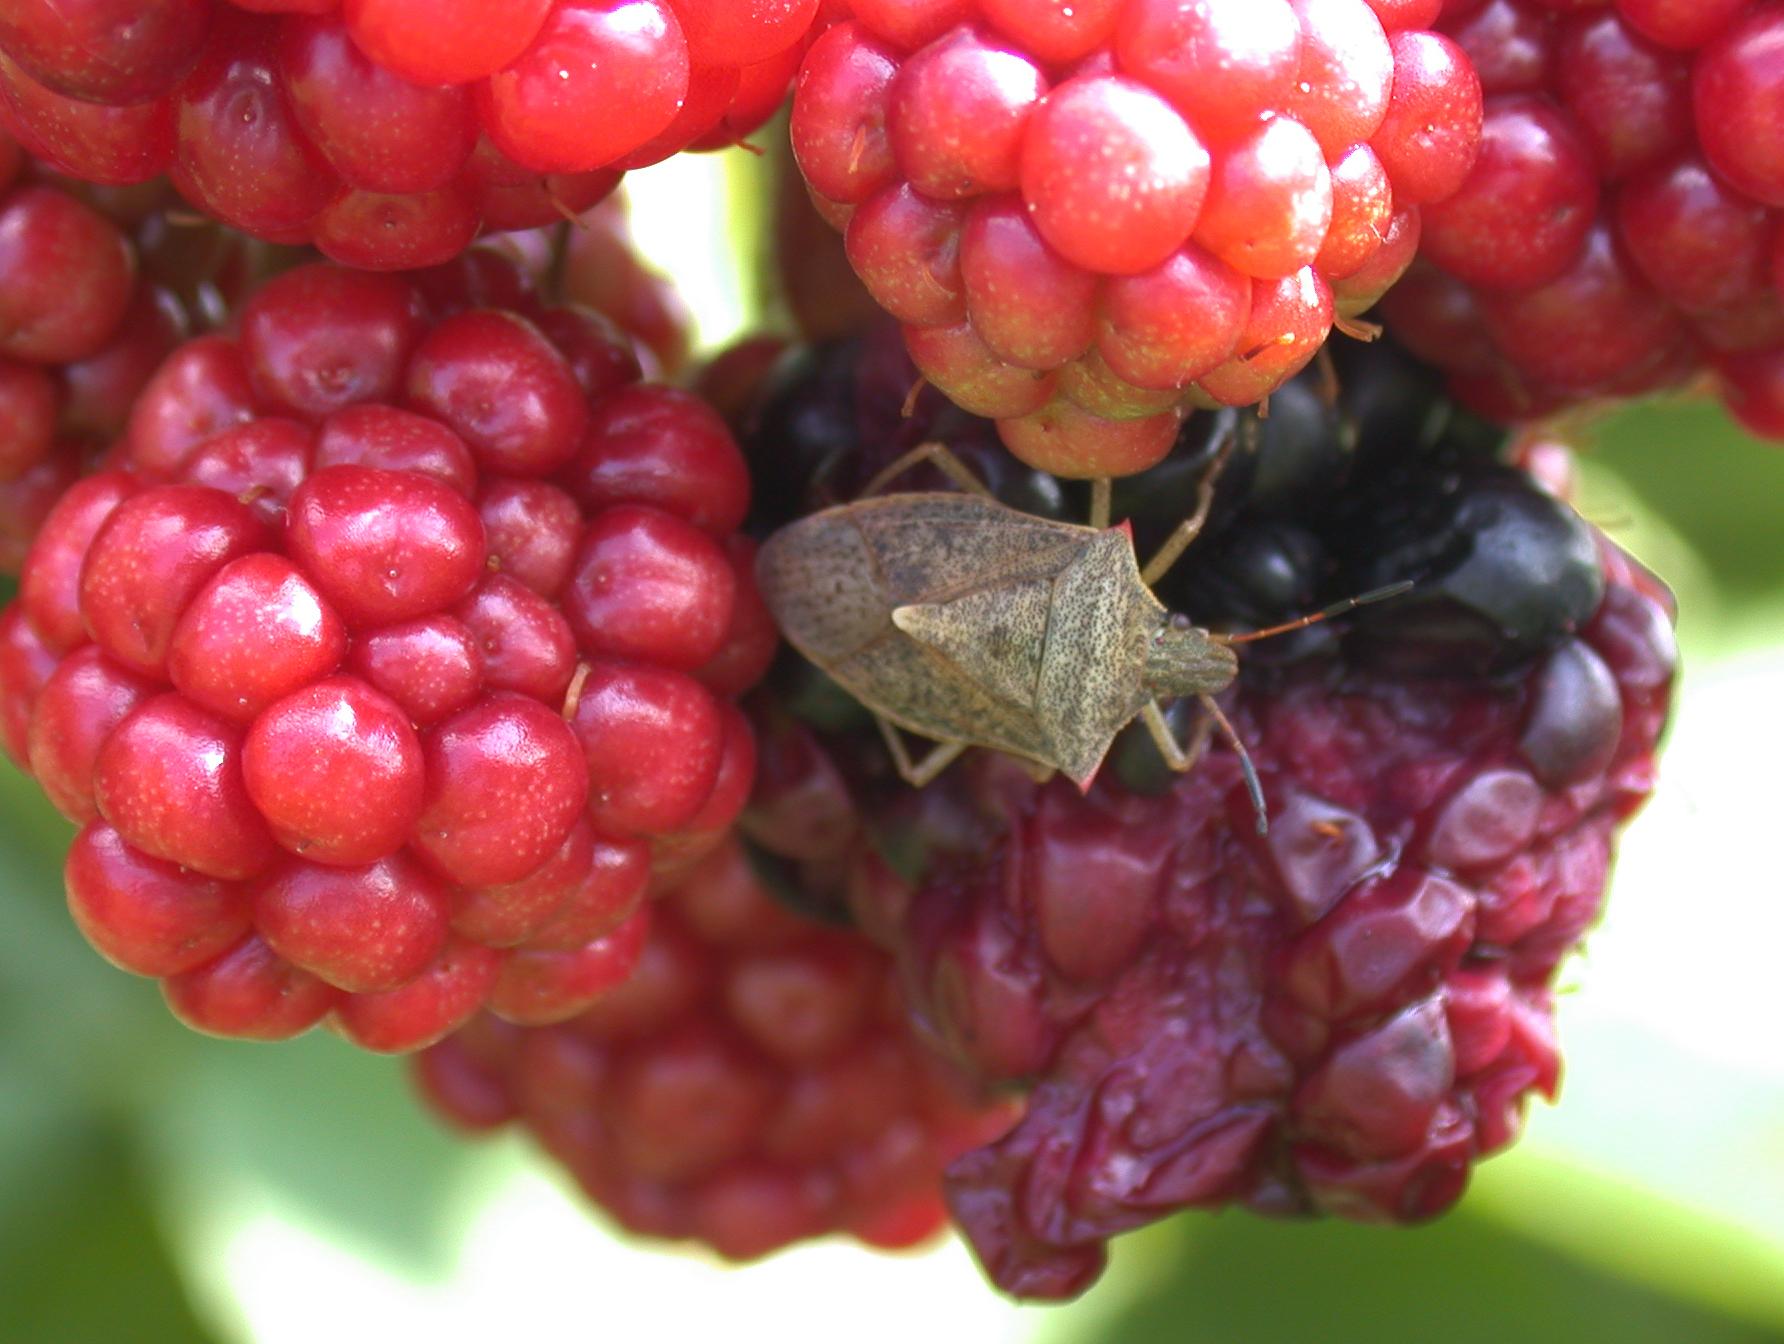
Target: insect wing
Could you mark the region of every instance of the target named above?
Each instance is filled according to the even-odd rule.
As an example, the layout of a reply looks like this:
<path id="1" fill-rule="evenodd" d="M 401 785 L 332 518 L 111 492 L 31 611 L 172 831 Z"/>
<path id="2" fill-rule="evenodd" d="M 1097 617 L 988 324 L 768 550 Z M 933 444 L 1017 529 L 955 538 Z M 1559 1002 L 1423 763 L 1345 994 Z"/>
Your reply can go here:
<path id="1" fill-rule="evenodd" d="M 1031 710 L 1035 709 L 1054 591 L 1051 577 L 997 583 L 973 589 L 946 602 L 907 605 L 893 609 L 893 622 L 902 632 L 944 655 L 961 673 L 1005 701 Z"/>
<path id="2" fill-rule="evenodd" d="M 1057 762 L 1067 775 L 1083 784 L 1094 774 L 1116 733 L 1135 716 L 1151 697 L 1144 687 L 1147 646 L 1165 611 L 1140 578 L 1129 540 L 1119 531 L 1099 534 L 1092 546 L 1055 582 L 1049 628 L 1040 671 L 1037 698 Z"/>
<path id="3" fill-rule="evenodd" d="M 846 506 L 804 518 L 772 534 L 758 552 L 756 571 L 760 591 L 783 633 L 808 659 L 834 673 L 833 663 L 853 655 L 891 631 L 890 610 L 876 558 L 858 527 L 846 515 Z"/>
<path id="4" fill-rule="evenodd" d="M 988 613 L 1008 605 L 1012 594 L 1030 594 L 1031 616 L 1058 573 L 1069 566 L 1098 535 L 1090 529 L 1039 519 L 972 496 L 936 493 L 887 496 L 827 510 L 785 527 L 768 540 L 758 557 L 758 580 L 765 599 L 790 641 L 865 704 L 911 731 L 946 740 L 968 741 L 1050 761 L 1047 737 L 1031 711 L 1038 667 L 1023 668 L 1020 656 L 986 681 L 942 649 L 904 634 L 892 622 L 895 608 L 966 604 Z"/>
<path id="5" fill-rule="evenodd" d="M 1007 581 L 1058 574 L 1097 535 L 1089 529 L 1036 517 L 975 496 L 938 493 L 887 496 L 845 507 L 874 556 L 890 607 L 944 601 Z"/>
<path id="6" fill-rule="evenodd" d="M 903 728 L 935 739 L 987 746 L 1051 763 L 1048 737 L 1031 710 L 1003 698 L 974 679 L 939 650 L 896 632 L 832 668 L 832 676 L 860 700 Z"/>
<path id="7" fill-rule="evenodd" d="M 948 601 L 974 590 L 1032 577 L 1050 577 L 1066 567 L 1096 534 L 1087 529 L 1033 517 L 977 497 L 939 492 L 886 496 L 828 509 L 781 528 L 764 543 L 757 561 L 757 578 L 764 598 L 789 640 L 825 668 L 888 633 L 894 607 Z"/>

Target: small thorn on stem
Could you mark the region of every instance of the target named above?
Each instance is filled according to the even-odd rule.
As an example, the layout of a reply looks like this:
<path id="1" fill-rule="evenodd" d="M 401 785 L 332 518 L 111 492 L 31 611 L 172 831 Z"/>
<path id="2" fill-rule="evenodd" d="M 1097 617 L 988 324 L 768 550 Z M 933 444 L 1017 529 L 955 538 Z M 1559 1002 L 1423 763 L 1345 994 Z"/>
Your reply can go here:
<path id="1" fill-rule="evenodd" d="M 1382 324 L 1357 318 L 1339 317 L 1334 320 L 1335 328 L 1352 339 L 1366 343 L 1374 342 L 1382 336 L 1384 329 Z"/>
<path id="2" fill-rule="evenodd" d="M 922 393 L 928 385 L 928 381 L 925 376 L 919 375 L 913 383 L 907 393 L 901 407 L 901 418 L 910 419 L 915 415 L 917 403 Z"/>
<path id="3" fill-rule="evenodd" d="M 583 689 L 591 671 L 590 663 L 579 660 L 576 670 L 566 691 L 560 717 L 567 721 L 572 720 L 578 710 Z"/>
<path id="4" fill-rule="evenodd" d="M 1322 345 L 1316 354 L 1315 361 L 1318 383 L 1317 394 L 1323 406 L 1330 410 L 1338 405 L 1342 389 L 1339 375 L 1328 346 Z"/>
<path id="5" fill-rule="evenodd" d="M 581 224 L 578 215 L 565 203 L 552 185 L 548 181 L 544 188 L 548 201 L 554 210 L 566 221 L 574 225 Z"/>

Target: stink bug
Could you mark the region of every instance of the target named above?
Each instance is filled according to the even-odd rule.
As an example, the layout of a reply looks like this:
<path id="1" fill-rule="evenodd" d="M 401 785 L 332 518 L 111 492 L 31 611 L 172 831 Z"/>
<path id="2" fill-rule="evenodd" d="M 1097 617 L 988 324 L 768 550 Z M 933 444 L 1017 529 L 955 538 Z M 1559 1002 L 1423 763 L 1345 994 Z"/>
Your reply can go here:
<path id="1" fill-rule="evenodd" d="M 873 712 L 902 777 L 921 788 L 971 745 L 993 748 L 1089 787 L 1118 731 L 1139 716 L 1172 770 L 1190 770 L 1217 725 L 1239 755 L 1263 832 L 1265 804 L 1249 756 L 1213 696 L 1233 683 L 1239 667 L 1233 645 L 1298 628 L 1408 587 L 1400 584 L 1269 630 L 1229 636 L 1198 628 L 1187 616 L 1169 612 L 1151 591 L 1207 521 L 1216 478 L 1234 444 L 1229 439 L 1200 482 L 1195 509 L 1142 570 L 1127 523 L 1109 527 L 1109 481 L 1095 480 L 1089 526 L 1042 518 L 1002 505 L 943 444 L 924 444 L 882 470 L 858 500 L 802 518 L 771 535 L 758 553 L 757 575 L 762 594 L 788 640 Z M 964 491 L 872 495 L 886 483 L 923 460 L 933 462 Z M 1206 714 L 1186 747 L 1171 734 L 1158 702 L 1196 696 Z M 939 743 L 924 759 L 913 763 L 896 729 L 901 728 Z"/>

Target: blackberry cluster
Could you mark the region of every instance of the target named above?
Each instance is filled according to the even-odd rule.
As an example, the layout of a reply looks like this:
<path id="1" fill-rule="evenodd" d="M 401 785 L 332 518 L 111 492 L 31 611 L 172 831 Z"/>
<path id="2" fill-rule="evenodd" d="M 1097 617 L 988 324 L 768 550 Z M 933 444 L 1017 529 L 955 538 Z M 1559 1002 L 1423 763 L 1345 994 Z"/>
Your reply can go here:
<path id="1" fill-rule="evenodd" d="M 845 17 L 816 40 L 798 76 L 791 123 L 793 149 L 821 211 L 847 235 L 849 259 L 874 298 L 904 325 L 905 340 L 922 373 L 968 411 L 995 419 L 1006 446 L 1026 463 L 1063 476 L 1123 476 L 1154 464 L 1167 453 L 1189 408 L 1258 403 L 1309 361 L 1334 323 L 1367 309 L 1407 267 L 1418 244 L 1422 209 L 1455 191 L 1473 164 L 1480 124 L 1480 86 L 1459 47 L 1431 30 L 1438 1 L 1340 0 L 1101 0 L 1068 6 L 1019 0 L 923 5 L 851 0 Z"/>
<path id="2" fill-rule="evenodd" d="M 15 0 L 0 6 L 0 568 L 20 581 L 0 620 L 0 743 L 79 829 L 64 870 L 70 915 L 103 957 L 160 984 L 173 1013 L 201 1032 L 272 1041 L 324 1024 L 362 1049 L 409 1053 L 422 1095 L 459 1128 L 524 1127 L 622 1226 L 746 1259 L 829 1232 L 902 1247 L 956 1223 L 1007 1292 L 1061 1299 L 1097 1277 L 1108 1238 L 1182 1207 L 1409 1221 L 1438 1214 L 1558 1080 L 1552 982 L 1598 913 L 1617 831 L 1648 795 L 1675 670 L 1668 594 L 1563 502 L 1564 449 L 1509 444 L 1503 421 L 1715 374 L 1747 423 L 1784 439 L 1784 4 L 1771 0 Z M 1169 535 L 1219 468 L 1206 527 L 1157 592 L 1209 631 L 1258 631 L 1366 592 L 1394 598 L 1252 645 L 1223 703 L 1268 801 L 1260 834 L 1237 749 L 1219 738 L 1181 775 L 1131 726 L 1084 790 L 976 750 L 920 792 L 900 780 L 865 708 L 780 643 L 755 583 L 755 539 L 813 510 L 850 501 L 895 457 L 941 440 L 1016 509 L 1077 523 L 1102 477 L 1142 554 Z M 678 150 L 736 144 L 794 89 L 779 262 L 810 347 L 758 335 L 689 378 L 689 315 L 631 248 L 615 183 Z M 925 466 L 903 488 L 952 488 Z M 1187 739 L 1197 706 L 1167 711 Z"/>
<path id="3" fill-rule="evenodd" d="M 1039 786 L 1008 759 L 976 751 L 920 794 L 901 786 L 859 708 L 790 656 L 757 709 L 763 757 L 744 832 L 778 863 L 806 908 L 853 921 L 894 955 L 918 1033 L 972 1078 L 1025 1096 L 1024 1117 L 1006 1136 L 955 1161 L 945 1181 L 952 1214 L 1001 1288 L 1024 1297 L 1070 1297 L 1098 1275 L 1107 1238 L 1186 1206 L 1410 1222 L 1442 1212 L 1460 1195 L 1472 1164 L 1515 1138 L 1526 1098 L 1555 1092 L 1552 978 L 1599 912 L 1616 831 L 1648 795 L 1674 671 L 1670 600 L 1658 583 L 1503 459 L 1503 436 L 1451 407 L 1427 373 L 1382 345 L 1346 353 L 1333 386 L 1307 374 L 1286 387 L 1222 486 L 1213 522 L 1160 595 L 1214 628 L 1251 629 L 1388 582 L 1413 580 L 1409 596 L 1247 651 L 1225 708 L 1255 762 L 1269 806 L 1269 836 L 1258 837 L 1236 756 L 1218 742 L 1190 775 L 1172 776 L 1145 735 L 1130 728 L 1087 793 L 1060 779 Z M 808 358 L 767 403 L 755 454 L 811 464 L 814 493 L 888 455 L 873 432 L 876 372 L 859 347 Z M 1137 533 L 1170 525 L 1234 411 L 1192 418 L 1172 459 L 1134 482 Z M 1032 506 L 1040 480 L 1020 468 L 992 478 L 1004 497 Z M 989 429 L 958 440 L 969 461 L 989 458 Z"/>
<path id="4" fill-rule="evenodd" d="M 1456 395 L 1501 420 L 1532 419 L 1583 401 L 1625 397 L 1713 376 L 1732 412 L 1757 434 L 1784 438 L 1784 266 L 1776 218 L 1784 202 L 1784 10 L 1758 0 L 1679 5 L 1669 0 L 1602 0 L 1562 6 L 1540 0 L 1449 0 L 1439 27 L 1470 56 L 1487 96 L 1480 160 L 1460 192 L 1427 212 L 1420 260 L 1381 308 L 1391 329 L 1419 354 L 1449 371 Z"/>
<path id="5" fill-rule="evenodd" d="M 730 1259 L 751 1260 L 789 1244 L 839 1231 L 883 1249 L 910 1246 L 931 1237 L 947 1223 L 938 1185 L 946 1163 L 1008 1127 L 1010 1107 L 982 1100 L 912 1038 L 888 957 L 859 934 L 798 919 L 768 896 L 738 844 L 724 846 L 658 892 L 649 939 L 631 978 L 582 1015 L 557 1027 L 525 1028 L 482 1017 L 416 1058 L 413 1073 L 425 1100 L 447 1121 L 475 1133 L 516 1121 L 573 1174 L 593 1201 L 635 1235 L 701 1242 Z"/>
<path id="6" fill-rule="evenodd" d="M 282 243 L 309 242 L 340 262 L 372 269 L 413 268 L 446 261 L 484 230 L 531 228 L 586 210 L 609 192 L 623 173 L 685 149 L 734 145 L 777 109 L 797 68 L 818 0 L 389 0 L 277 3 L 224 0 L 25 0 L 0 12 L 0 120 L 30 152 L 72 176 L 100 183 L 135 183 L 168 173 L 191 204 L 248 233 Z"/>
<path id="7" fill-rule="evenodd" d="M 642 949 L 650 872 L 690 860 L 724 834 L 751 786 L 753 735 L 730 699 L 761 675 L 777 637 L 753 589 L 750 543 L 735 534 L 750 493 L 743 458 L 719 418 L 688 394 L 643 383 L 630 345 L 591 311 L 540 304 L 514 262 L 477 250 L 449 269 L 408 279 L 311 264 L 276 277 L 247 300 L 235 331 L 187 341 L 153 374 L 105 468 L 71 486 L 49 515 L 25 562 L 18 600 L 0 618 L 0 723 L 7 748 L 81 831 L 66 867 L 70 910 L 95 947 L 126 970 L 160 978 L 175 1013 L 200 1030 L 259 1039 L 294 1035 L 322 1019 L 367 1049 L 412 1050 L 483 1008 L 526 1023 L 568 1017 L 624 977 Z"/>

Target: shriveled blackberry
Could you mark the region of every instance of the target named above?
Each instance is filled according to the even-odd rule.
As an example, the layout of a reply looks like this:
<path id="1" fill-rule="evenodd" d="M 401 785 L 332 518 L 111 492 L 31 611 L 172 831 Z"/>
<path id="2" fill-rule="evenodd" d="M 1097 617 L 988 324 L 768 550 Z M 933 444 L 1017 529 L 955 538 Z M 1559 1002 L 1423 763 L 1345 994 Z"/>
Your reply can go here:
<path id="1" fill-rule="evenodd" d="M 1237 758 L 1217 737 L 1191 773 L 1172 776 L 1133 729 L 1087 792 L 1059 779 L 1040 785 L 1008 758 L 976 750 L 921 792 L 898 780 L 868 725 L 810 689 L 813 674 L 785 665 L 753 708 L 762 729 L 762 782 L 742 820 L 747 834 L 815 891 L 847 903 L 861 929 L 894 954 L 917 1032 L 960 1068 L 1025 1097 L 1024 1117 L 1006 1136 L 955 1161 L 946 1177 L 950 1210 L 998 1285 L 1020 1297 L 1070 1297 L 1100 1273 L 1106 1239 L 1180 1208 L 1243 1205 L 1266 1214 L 1416 1222 L 1459 1198 L 1473 1164 L 1514 1140 L 1530 1094 L 1554 1095 L 1560 1067 L 1552 1020 L 1552 979 L 1599 913 L 1616 833 L 1649 794 L 1674 671 L 1670 599 L 1656 580 L 1504 461 L 1508 445 L 1447 405 L 1429 378 L 1388 347 L 1356 355 L 1275 432 L 1283 469 L 1231 473 L 1209 528 L 1168 581 L 1169 600 L 1214 627 L 1255 628 L 1389 580 L 1412 579 L 1411 594 L 1310 631 L 1278 657 L 1251 648 L 1223 705 L 1255 762 L 1269 810 L 1269 835 L 1257 835 Z M 1166 460 L 1135 524 L 1136 535 L 1181 517 L 1195 473 Z M 824 456 L 830 482 L 847 476 L 850 447 L 869 471 L 894 452 L 868 436 Z M 1205 462 L 1210 438 L 1242 427 L 1213 415 L 1187 424 L 1181 460 Z M 847 381 L 831 366 L 823 394 L 834 417 Z"/>

